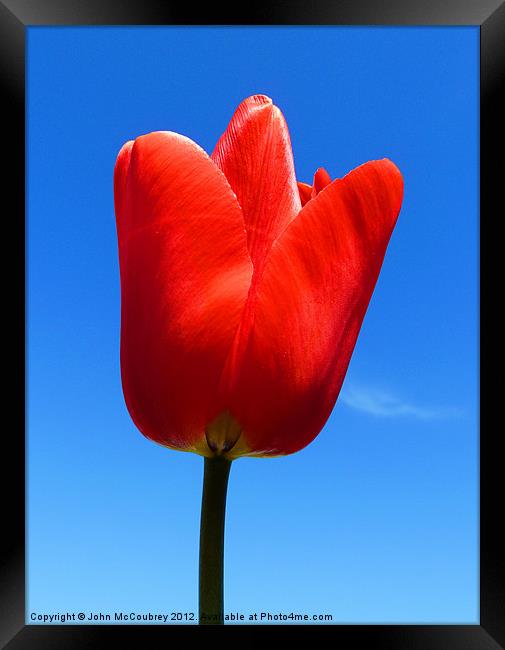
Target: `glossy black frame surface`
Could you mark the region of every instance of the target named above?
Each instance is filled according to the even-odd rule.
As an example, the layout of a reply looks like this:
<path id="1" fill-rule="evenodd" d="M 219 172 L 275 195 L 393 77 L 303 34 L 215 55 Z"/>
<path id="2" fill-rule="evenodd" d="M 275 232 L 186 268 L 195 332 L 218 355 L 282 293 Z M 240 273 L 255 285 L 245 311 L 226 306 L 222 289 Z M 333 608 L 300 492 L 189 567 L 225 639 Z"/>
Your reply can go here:
<path id="1" fill-rule="evenodd" d="M 228 5 L 225 10 L 213 4 L 193 15 L 191 4 L 186 7 L 159 0 L 0 0 L 0 82 L 5 98 L 2 107 L 3 125 L 3 158 L 9 163 L 4 172 L 4 200 L 10 197 L 10 207 L 4 214 L 3 226 L 12 229 L 3 241 L 19 255 L 4 269 L 4 306 L 8 309 L 6 347 L 15 353 L 13 363 L 3 371 L 9 377 L 4 409 L 14 416 L 13 424 L 4 429 L 3 479 L 4 543 L 0 589 L 0 643 L 11 650 L 31 648 L 102 648 L 126 640 L 142 648 L 157 648 L 172 639 L 176 632 L 202 640 L 208 630 L 223 630 L 225 636 L 237 631 L 252 641 L 260 639 L 265 631 L 270 637 L 280 630 L 284 638 L 292 626 L 117 626 L 25 625 L 25 518 L 24 359 L 25 187 L 25 28 L 34 25 L 81 25 L 212 24 L 414 25 L 479 25 L 481 38 L 481 132 L 480 189 L 481 302 L 480 323 L 481 334 L 480 529 L 480 625 L 374 625 L 296 626 L 297 637 L 321 635 L 344 646 L 410 650 L 496 650 L 505 645 L 505 546 L 499 523 L 504 501 L 499 429 L 488 416 L 493 405 L 500 402 L 491 396 L 495 381 L 487 381 L 485 369 L 495 350 L 488 354 L 486 340 L 500 341 L 489 333 L 495 320 L 486 305 L 484 290 L 497 275 L 493 265 L 501 256 L 491 254 L 493 224 L 503 220 L 503 158 L 500 152 L 505 144 L 505 0 L 344 0 L 273 2 L 248 8 L 246 15 Z"/>

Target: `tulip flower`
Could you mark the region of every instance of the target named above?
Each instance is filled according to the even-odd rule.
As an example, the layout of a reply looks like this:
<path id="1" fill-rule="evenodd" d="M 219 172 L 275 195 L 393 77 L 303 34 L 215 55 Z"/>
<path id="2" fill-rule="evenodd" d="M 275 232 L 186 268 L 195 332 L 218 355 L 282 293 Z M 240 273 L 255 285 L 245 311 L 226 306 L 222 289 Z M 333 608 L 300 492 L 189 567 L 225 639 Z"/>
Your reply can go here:
<path id="1" fill-rule="evenodd" d="M 367 162 L 334 181 L 322 167 L 315 172 L 312 184 L 297 182 L 289 133 L 283 115 L 267 96 L 256 95 L 242 101 L 210 156 L 188 137 L 172 132 L 153 132 L 126 143 L 117 157 L 114 182 L 121 283 L 121 374 L 126 405 L 136 426 L 146 437 L 168 448 L 201 454 L 205 459 L 200 556 L 200 620 L 222 614 L 222 553 L 227 480 L 231 461 L 241 456 L 280 456 L 301 450 L 320 433 L 336 401 L 402 204 L 403 182 L 398 168 L 388 159 Z"/>

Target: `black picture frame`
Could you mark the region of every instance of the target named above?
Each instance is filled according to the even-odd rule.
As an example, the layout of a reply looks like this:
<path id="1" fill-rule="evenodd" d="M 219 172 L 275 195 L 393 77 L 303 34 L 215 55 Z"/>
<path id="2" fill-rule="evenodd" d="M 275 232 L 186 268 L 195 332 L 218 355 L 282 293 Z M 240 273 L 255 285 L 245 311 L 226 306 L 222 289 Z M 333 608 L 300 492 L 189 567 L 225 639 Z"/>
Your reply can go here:
<path id="1" fill-rule="evenodd" d="M 480 156 L 480 244 L 481 248 L 480 291 L 490 286 L 498 271 L 493 266 L 501 255 L 492 253 L 494 224 L 504 220 L 501 199 L 504 172 L 502 149 L 505 139 L 505 0 L 345 0 L 274 2 L 247 8 L 247 16 L 238 8 L 207 6 L 199 10 L 197 22 L 190 5 L 153 0 L 0 0 L 0 82 L 5 98 L 2 105 L 4 158 L 9 161 L 4 173 L 4 200 L 10 198 L 10 206 L 4 215 L 4 225 L 10 228 L 5 248 L 18 253 L 13 262 L 11 256 L 4 270 L 3 296 L 8 330 L 4 342 L 5 351 L 13 352 L 13 363 L 4 370 L 8 388 L 4 395 L 4 411 L 13 416 L 13 425 L 4 425 L 3 486 L 4 549 L 0 587 L 0 642 L 10 650 L 33 648 L 102 648 L 124 639 L 142 648 L 159 648 L 177 632 L 200 639 L 205 630 L 223 629 L 225 634 L 240 632 L 252 641 L 282 629 L 283 636 L 290 631 L 286 626 L 119 626 L 25 625 L 25 464 L 24 355 L 25 199 L 25 28 L 35 25 L 207 25 L 271 25 L 472 25 L 480 27 Z M 499 523 L 504 501 L 500 425 L 493 424 L 489 411 L 499 401 L 491 395 L 496 382 L 486 379 L 485 365 L 496 353 L 486 351 L 485 341 L 500 341 L 490 331 L 495 321 L 482 296 L 480 308 L 481 412 L 480 443 L 480 625 L 371 625 L 297 626 L 296 635 L 322 635 L 343 646 L 411 650 L 476 650 L 505 648 L 505 546 Z"/>

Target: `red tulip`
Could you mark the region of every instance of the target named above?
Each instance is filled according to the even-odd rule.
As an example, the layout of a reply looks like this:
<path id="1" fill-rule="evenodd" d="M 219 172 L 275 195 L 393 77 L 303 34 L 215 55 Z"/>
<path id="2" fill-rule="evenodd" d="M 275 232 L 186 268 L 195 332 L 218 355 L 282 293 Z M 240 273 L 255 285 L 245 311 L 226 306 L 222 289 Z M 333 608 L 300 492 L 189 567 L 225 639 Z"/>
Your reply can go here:
<path id="1" fill-rule="evenodd" d="M 241 103 L 211 157 L 186 136 L 170 132 L 152 132 L 122 146 L 115 168 L 115 195 L 121 279 L 121 367 L 125 400 L 134 422 L 145 436 L 168 447 L 212 456 L 219 453 L 230 459 L 240 456 L 274 456 L 296 452 L 312 441 L 322 429 L 337 399 L 402 201 L 403 183 L 399 169 L 389 160 L 367 162 L 340 179 L 331 180 L 325 169 L 317 169 L 312 186 L 297 182 L 288 130 L 281 111 L 266 96 L 254 95 Z"/>

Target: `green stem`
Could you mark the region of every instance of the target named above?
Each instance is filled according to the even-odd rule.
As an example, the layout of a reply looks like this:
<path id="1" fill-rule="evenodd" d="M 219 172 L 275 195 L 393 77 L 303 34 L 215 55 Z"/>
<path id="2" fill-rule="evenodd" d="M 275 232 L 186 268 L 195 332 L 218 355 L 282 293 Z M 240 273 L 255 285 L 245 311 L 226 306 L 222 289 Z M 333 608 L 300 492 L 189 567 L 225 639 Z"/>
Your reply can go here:
<path id="1" fill-rule="evenodd" d="M 199 624 L 223 624 L 224 607 L 223 590 L 224 562 L 224 531 L 227 487 L 231 461 L 221 456 L 217 456 L 204 459 L 204 475 L 201 517 L 200 540 L 199 589 Z"/>

